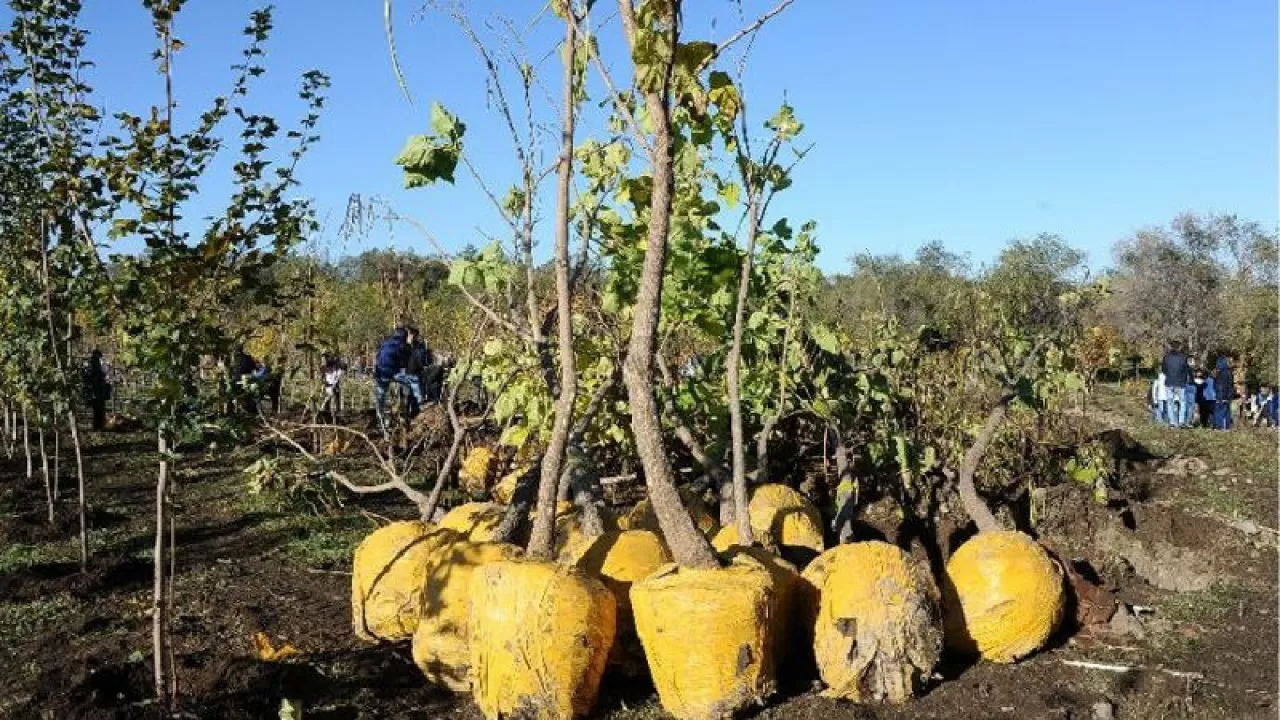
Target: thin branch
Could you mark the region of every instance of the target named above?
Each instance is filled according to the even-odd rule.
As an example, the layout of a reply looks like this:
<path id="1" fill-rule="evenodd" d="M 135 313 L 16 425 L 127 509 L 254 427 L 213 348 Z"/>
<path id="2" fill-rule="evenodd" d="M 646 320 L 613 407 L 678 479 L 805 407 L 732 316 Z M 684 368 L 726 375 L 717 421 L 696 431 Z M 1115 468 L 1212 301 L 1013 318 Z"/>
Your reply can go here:
<path id="1" fill-rule="evenodd" d="M 745 37 L 754 33 L 762 27 L 765 23 L 785 10 L 792 4 L 795 0 L 781 0 L 779 4 L 759 17 L 753 22 L 740 30 L 718 45 L 712 54 L 699 65 L 694 75 L 700 74 L 704 70 L 717 58 L 725 52 L 733 45 Z"/>
<path id="2" fill-rule="evenodd" d="M 384 29 L 387 41 L 393 71 L 399 87 L 410 105 L 413 105 L 413 100 L 401 68 L 395 43 L 394 37 L 392 15 L 392 0 L 384 0 L 383 12 L 384 16 Z"/>
<path id="3" fill-rule="evenodd" d="M 634 137 L 652 161 L 654 150 L 647 134 L 643 133 L 631 109 L 622 100 L 622 96 L 619 92 L 609 72 L 597 50 L 593 49 L 591 44 L 588 40 L 585 44 L 601 78 L 610 94 L 614 106 L 623 117 Z M 590 34 L 584 31 L 578 24 L 577 17 L 570 13 L 571 20 L 575 25 L 576 34 L 584 38 L 591 38 Z"/>
<path id="4" fill-rule="evenodd" d="M 471 304 L 493 322 L 519 337 L 528 341 L 532 339 L 526 331 L 520 328 L 508 319 L 500 315 L 477 298 L 464 285 L 458 285 L 459 289 Z M 451 254 L 446 251 L 431 232 L 420 222 L 412 218 L 390 211 L 388 215 L 388 219 L 406 223 L 421 233 L 443 258 L 447 262 L 452 260 Z"/>

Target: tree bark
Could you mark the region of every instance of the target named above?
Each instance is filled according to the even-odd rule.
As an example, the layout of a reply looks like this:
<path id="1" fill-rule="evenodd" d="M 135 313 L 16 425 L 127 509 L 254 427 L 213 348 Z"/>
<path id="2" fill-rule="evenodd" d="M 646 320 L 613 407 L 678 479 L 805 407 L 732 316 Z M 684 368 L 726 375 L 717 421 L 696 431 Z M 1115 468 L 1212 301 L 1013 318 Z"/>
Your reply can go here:
<path id="1" fill-rule="evenodd" d="M 749 187 L 747 247 L 740 274 L 730 350 L 726 359 L 726 377 L 730 418 L 734 514 L 740 543 L 746 547 L 754 543 L 749 517 L 745 462 L 745 445 L 741 401 L 741 382 L 740 375 L 742 342 L 746 309 L 758 230 L 758 192 Z"/>
<path id="2" fill-rule="evenodd" d="M 33 467 L 33 459 L 31 450 L 30 433 L 27 410 L 25 405 L 22 410 L 22 438 L 26 464 L 26 476 L 28 480 L 32 479 L 34 474 Z"/>
<path id="3" fill-rule="evenodd" d="M 61 454 L 60 441 L 60 434 L 54 422 L 53 433 L 53 461 L 52 484 L 52 495 L 55 505 L 60 499 L 60 458 Z"/>
<path id="4" fill-rule="evenodd" d="M 977 493 L 974 476 L 981 459 L 1007 416 L 1008 407 L 1017 397 L 1015 386 L 1031 373 L 1044 342 L 1040 340 L 1031 350 L 1025 360 L 1018 376 L 1008 380 L 1004 391 L 986 418 L 977 438 L 965 454 L 960 469 L 958 483 L 958 494 L 966 512 L 978 527 L 979 532 L 999 531 L 1003 529 L 988 506 Z"/>
<path id="5" fill-rule="evenodd" d="M 44 428 L 41 426 L 37 428 L 38 438 L 38 448 L 41 461 L 41 467 L 42 475 L 46 492 L 47 506 L 47 522 L 52 525 L 55 521 L 54 499 L 49 469 L 49 462 L 45 443 Z"/>
<path id="6" fill-rule="evenodd" d="M 71 438 L 76 462 L 78 503 L 79 537 L 79 547 L 81 567 L 82 571 L 86 569 L 89 555 L 88 540 L 87 502 L 82 453 L 74 410 L 69 409 L 67 413 L 67 423 Z"/>
<path id="7" fill-rule="evenodd" d="M 155 533 L 153 553 L 153 585 L 152 628 L 154 687 L 157 696 L 167 708 L 172 699 L 170 695 L 170 660 L 168 630 L 168 619 L 169 609 L 167 601 L 165 562 L 166 528 L 168 517 L 168 480 L 169 470 L 168 447 L 166 430 L 162 428 L 158 432 L 158 451 L 160 456 L 155 499 Z"/>
<path id="8" fill-rule="evenodd" d="M 633 432 L 651 503 L 674 558 L 683 567 L 712 568 L 718 565 L 711 546 L 686 511 L 675 487 L 673 471 L 666 453 L 654 390 L 653 358 L 655 353 L 674 188 L 674 148 L 669 103 L 671 72 L 674 58 L 668 57 L 666 63 L 664 88 L 660 91 L 644 92 L 649 118 L 654 128 L 652 163 L 653 188 L 646 250 L 634 310 L 634 321 L 623 373 L 630 403 Z M 630 46 L 635 49 L 637 30 L 632 0 L 619 0 L 620 14 Z M 680 1 L 672 0 L 670 38 L 673 53 L 679 34 Z"/>
<path id="9" fill-rule="evenodd" d="M 571 15 L 565 24 L 564 81 L 562 109 L 563 124 L 558 172 L 557 203 L 557 217 L 555 231 L 555 278 L 557 294 L 558 340 L 560 379 L 552 431 L 541 467 L 537 511 L 527 552 L 535 558 L 550 559 L 554 550 L 554 526 L 559 480 L 569 437 L 577 391 L 576 361 L 572 341 L 572 299 L 570 285 L 569 227 L 575 116 L 575 94 L 574 71 L 576 50 L 575 21 Z M 566 2 L 566 13 L 574 13 L 572 2 Z"/>

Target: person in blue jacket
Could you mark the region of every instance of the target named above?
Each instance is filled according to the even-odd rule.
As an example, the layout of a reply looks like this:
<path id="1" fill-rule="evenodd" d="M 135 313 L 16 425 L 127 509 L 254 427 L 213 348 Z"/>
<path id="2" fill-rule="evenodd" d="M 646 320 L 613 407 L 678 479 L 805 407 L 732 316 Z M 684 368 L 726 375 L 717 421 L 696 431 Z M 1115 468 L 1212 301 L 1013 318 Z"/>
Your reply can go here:
<path id="1" fill-rule="evenodd" d="M 384 436 L 388 436 L 386 397 L 392 382 L 399 384 L 410 393 L 415 404 L 421 404 L 421 390 L 417 377 L 409 374 L 407 370 L 413 345 L 417 339 L 416 329 L 399 327 L 382 342 L 376 354 L 374 372 L 374 405 L 379 424 Z"/>
<path id="2" fill-rule="evenodd" d="M 1223 355 L 1218 358 L 1213 378 L 1215 397 L 1215 405 L 1214 428 L 1221 430 L 1227 430 L 1231 428 L 1232 424 L 1231 403 L 1234 398 L 1235 386 L 1233 370 L 1227 357 Z"/>

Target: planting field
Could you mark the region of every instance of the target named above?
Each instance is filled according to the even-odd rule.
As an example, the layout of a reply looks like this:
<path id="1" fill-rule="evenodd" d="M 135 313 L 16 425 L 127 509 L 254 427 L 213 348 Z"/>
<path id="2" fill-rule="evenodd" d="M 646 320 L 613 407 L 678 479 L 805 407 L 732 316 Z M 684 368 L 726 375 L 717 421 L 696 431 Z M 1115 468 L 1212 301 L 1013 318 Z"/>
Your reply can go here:
<path id="1" fill-rule="evenodd" d="M 1133 459 L 1119 483 L 1128 492 L 1133 538 L 1110 538 L 1097 531 L 1106 512 L 1073 497 L 1087 495 L 1071 485 L 1048 488 L 1053 508 L 1039 530 L 1045 542 L 1072 541 L 1067 557 L 1087 563 L 1122 602 L 1138 609 L 1137 622 L 1077 630 L 1068 623 L 1045 650 L 1015 665 L 944 661 L 922 696 L 898 707 L 861 706 L 818 696 L 805 677 L 785 679 L 779 692 L 757 718 L 1092 718 L 1111 711 L 1116 718 L 1269 718 L 1277 713 L 1276 631 L 1277 625 L 1275 435 L 1263 430 L 1230 434 L 1159 429 L 1149 426 L 1136 402 L 1105 387 L 1089 418 L 1100 427 L 1127 429 L 1152 456 Z M 178 477 L 174 642 L 182 709 L 193 717 L 275 717 L 283 698 L 300 700 L 307 718 L 480 718 L 471 700 L 429 685 L 410 657 L 408 643 L 374 647 L 357 641 L 350 626 L 351 558 L 354 546 L 384 518 L 409 517 L 405 503 L 349 500 L 331 517 L 273 510 L 270 495 L 251 496 L 243 469 L 256 458 L 255 450 L 217 451 L 193 463 Z M 76 566 L 73 516 L 46 523 L 42 487 L 24 478 L 19 459 L 3 464 L 0 530 L 0 666 L 0 716 L 17 718 L 121 718 L 150 716 L 149 607 L 153 454 L 146 435 L 91 435 L 85 456 L 94 494 L 92 568 L 82 575 Z M 595 716 L 616 719 L 665 717 L 647 680 L 606 675 Z M 260 661 L 253 643 L 260 631 L 276 646 L 291 644 L 299 654 L 277 662 Z M 1204 460 L 1203 472 L 1183 474 L 1186 456 Z"/>

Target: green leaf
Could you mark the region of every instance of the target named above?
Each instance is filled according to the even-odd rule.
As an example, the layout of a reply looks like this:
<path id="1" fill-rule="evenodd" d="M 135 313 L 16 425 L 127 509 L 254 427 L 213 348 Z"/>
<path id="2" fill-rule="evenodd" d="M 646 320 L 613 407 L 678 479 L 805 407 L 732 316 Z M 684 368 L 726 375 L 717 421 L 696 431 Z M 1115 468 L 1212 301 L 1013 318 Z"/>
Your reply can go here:
<path id="1" fill-rule="evenodd" d="M 827 353 L 838 355 L 841 350 L 841 344 L 838 337 L 830 328 L 823 324 L 817 323 L 813 323 L 809 329 L 809 334 L 817 346 Z"/>
<path id="2" fill-rule="evenodd" d="M 461 139 L 466 129 L 466 125 L 460 121 L 436 101 L 431 108 L 431 125 L 437 135 L 455 142 Z"/>
<path id="3" fill-rule="evenodd" d="M 779 138 L 786 140 L 792 139 L 802 132 L 804 125 L 795 117 L 794 110 L 789 104 L 784 103 L 775 115 L 766 122 L 765 127 L 775 132 Z"/>

